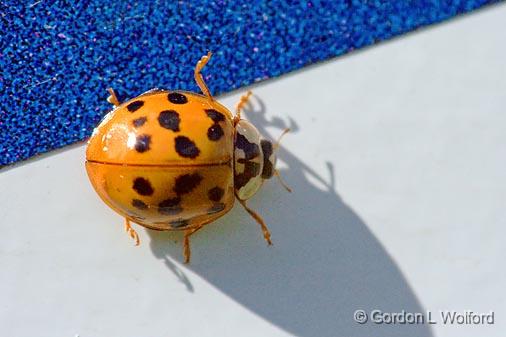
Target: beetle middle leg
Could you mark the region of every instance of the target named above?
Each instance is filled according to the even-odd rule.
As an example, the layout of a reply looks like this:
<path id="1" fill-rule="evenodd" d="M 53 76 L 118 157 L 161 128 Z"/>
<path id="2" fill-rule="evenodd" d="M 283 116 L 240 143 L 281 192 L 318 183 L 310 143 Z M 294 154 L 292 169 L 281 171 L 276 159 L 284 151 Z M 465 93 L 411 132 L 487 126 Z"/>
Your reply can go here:
<path id="1" fill-rule="evenodd" d="M 194 77 L 197 84 L 204 94 L 205 94 L 212 102 L 213 98 L 205 82 L 201 73 L 201 71 L 205 66 L 211 58 L 212 54 L 211 52 L 208 52 L 208 54 L 203 56 L 202 57 L 197 63 L 195 67 L 194 73 Z"/>
<path id="2" fill-rule="evenodd" d="M 191 254 L 190 244 L 189 237 L 210 222 L 204 222 L 196 227 L 189 229 L 185 230 L 184 234 L 183 251 L 184 259 L 184 263 L 187 264 L 190 262 Z"/>

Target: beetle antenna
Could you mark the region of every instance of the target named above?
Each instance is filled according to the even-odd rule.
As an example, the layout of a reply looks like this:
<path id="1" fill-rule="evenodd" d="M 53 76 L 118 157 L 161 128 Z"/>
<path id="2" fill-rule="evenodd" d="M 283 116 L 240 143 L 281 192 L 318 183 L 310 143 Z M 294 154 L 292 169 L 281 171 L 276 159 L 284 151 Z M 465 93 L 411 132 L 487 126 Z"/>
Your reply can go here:
<path id="1" fill-rule="evenodd" d="M 286 183 L 283 179 L 280 173 L 276 168 L 274 171 L 274 173 L 275 175 L 282 186 L 290 193 L 292 193 L 292 190 Z"/>
<path id="2" fill-rule="evenodd" d="M 275 153 L 278 149 L 280 144 L 280 142 L 284 135 L 288 133 L 289 131 L 290 133 L 290 128 L 286 128 L 281 134 L 278 138 L 276 142 L 273 146 L 274 151 Z"/>
<path id="3" fill-rule="evenodd" d="M 292 190 L 285 182 L 282 177 L 280 173 L 276 168 L 274 171 L 274 173 L 280 183 L 287 191 L 291 193 L 293 191 Z M 288 133 L 290 130 L 290 128 L 286 128 L 281 134 L 278 138 L 276 142 L 273 146 L 273 150 L 275 154 L 278 150 L 280 145 L 280 142 L 284 135 Z"/>

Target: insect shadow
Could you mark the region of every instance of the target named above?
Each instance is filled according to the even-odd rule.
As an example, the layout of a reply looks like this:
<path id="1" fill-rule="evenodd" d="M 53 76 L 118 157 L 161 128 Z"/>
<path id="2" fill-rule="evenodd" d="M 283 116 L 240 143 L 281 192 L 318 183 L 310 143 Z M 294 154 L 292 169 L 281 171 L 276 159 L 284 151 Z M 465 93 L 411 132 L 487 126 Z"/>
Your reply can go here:
<path id="1" fill-rule="evenodd" d="M 281 147 L 277 155 L 288 168 L 280 170 L 284 179 L 293 189 L 293 193 L 287 193 L 274 179 L 265 183 L 249 205 L 264 217 L 272 233 L 273 246 L 267 247 L 257 223 L 241 208 L 236 206 L 233 210 L 192 237 L 192 261 L 187 267 L 231 298 L 261 317 L 291 334 L 299 336 L 407 336 L 418 337 L 433 336 L 428 324 L 359 324 L 354 321 L 354 311 L 361 309 L 368 313 L 372 311 L 421 313 L 425 312 L 400 270 L 360 217 L 345 203 L 336 191 L 336 180 L 332 162 L 327 163 L 329 174 L 326 178 L 320 176 L 291 152 Z M 167 265 L 192 292 L 192 284 L 171 260 L 181 260 L 181 235 L 173 233 L 148 231 L 151 238 L 150 246 L 155 256 L 164 260 Z M 267 128 L 292 128 L 297 137 L 304 136 L 293 120 L 288 123 L 279 118 L 267 119 L 265 104 L 256 96 L 244 112 L 263 135 L 268 136 Z M 176 237 L 179 244 L 173 244 Z"/>

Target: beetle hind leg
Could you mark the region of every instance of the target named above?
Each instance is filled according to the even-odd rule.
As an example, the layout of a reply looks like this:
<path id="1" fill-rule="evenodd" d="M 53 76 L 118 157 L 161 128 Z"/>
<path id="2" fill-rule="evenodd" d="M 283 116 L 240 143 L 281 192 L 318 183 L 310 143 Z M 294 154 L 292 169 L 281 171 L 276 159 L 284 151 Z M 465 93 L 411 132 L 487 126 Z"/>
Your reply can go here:
<path id="1" fill-rule="evenodd" d="M 109 88 L 107 89 L 110 95 L 107 99 L 108 102 L 112 104 L 116 107 L 120 105 L 120 103 L 115 92 L 112 88 Z"/>
<path id="2" fill-rule="evenodd" d="M 137 247 L 140 243 L 140 240 L 138 235 L 136 231 L 131 227 L 130 220 L 126 218 L 125 219 L 125 229 L 126 231 L 133 240 L 134 238 L 135 244 Z"/>
<path id="3" fill-rule="evenodd" d="M 259 214 L 258 214 L 246 205 L 246 201 L 238 199 L 241 204 L 250 215 L 255 219 L 258 224 L 260 224 L 263 234 L 264 238 L 268 244 L 268 245 L 272 245 L 271 236 L 270 232 L 265 222 Z"/>

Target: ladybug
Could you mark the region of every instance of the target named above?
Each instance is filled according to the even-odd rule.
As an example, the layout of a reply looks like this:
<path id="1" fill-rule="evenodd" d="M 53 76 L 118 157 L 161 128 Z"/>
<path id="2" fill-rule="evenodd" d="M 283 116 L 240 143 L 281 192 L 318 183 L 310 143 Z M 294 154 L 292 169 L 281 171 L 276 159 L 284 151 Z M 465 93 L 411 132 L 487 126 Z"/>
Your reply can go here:
<path id="1" fill-rule="evenodd" d="M 119 102 L 114 91 L 110 88 L 108 101 L 115 106 L 94 130 L 88 142 L 85 165 L 91 183 L 102 200 L 111 208 L 125 218 L 126 231 L 139 245 L 139 237 L 130 222 L 155 230 L 184 230 L 184 244 L 183 251 L 185 264 L 190 261 L 190 236 L 206 225 L 227 213 L 233 207 L 235 198 L 260 225 L 265 239 L 271 245 L 271 235 L 263 219 L 254 211 L 247 206 L 246 201 L 256 193 L 264 181 L 276 175 L 286 189 L 291 191 L 282 181 L 276 168 L 276 151 L 280 142 L 275 143 L 263 138 L 255 127 L 241 116 L 241 111 L 251 95 L 251 91 L 242 96 L 233 114 L 213 98 L 201 75 L 201 70 L 208 62 L 212 54 L 210 52 L 199 60 L 194 71 L 196 81 L 204 95 L 191 92 L 153 89 L 124 103 Z M 282 135 L 290 130 L 286 129 Z"/>

